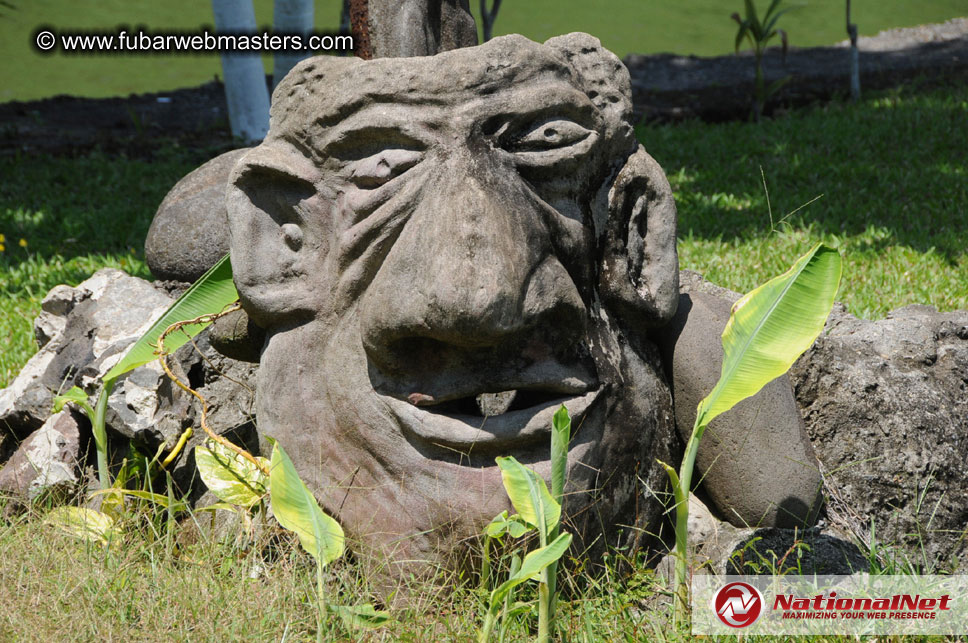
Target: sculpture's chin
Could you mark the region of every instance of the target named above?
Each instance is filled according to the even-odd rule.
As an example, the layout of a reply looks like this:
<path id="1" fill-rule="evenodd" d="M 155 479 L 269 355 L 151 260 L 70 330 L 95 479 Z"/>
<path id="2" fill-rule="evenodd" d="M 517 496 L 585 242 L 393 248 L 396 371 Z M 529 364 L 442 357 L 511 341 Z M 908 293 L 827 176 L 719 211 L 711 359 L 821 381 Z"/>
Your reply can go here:
<path id="1" fill-rule="evenodd" d="M 579 426 L 591 408 L 600 398 L 602 391 L 600 387 L 583 394 L 536 399 L 536 403 L 520 408 L 512 408 L 498 415 L 486 416 L 462 413 L 449 407 L 426 406 L 422 407 L 387 396 L 380 396 L 391 412 L 404 435 L 409 439 L 431 449 L 442 449 L 451 454 L 455 452 L 470 455 L 513 455 L 515 451 L 542 443 L 549 443 L 553 415 L 562 404 L 567 408 L 575 426 Z"/>

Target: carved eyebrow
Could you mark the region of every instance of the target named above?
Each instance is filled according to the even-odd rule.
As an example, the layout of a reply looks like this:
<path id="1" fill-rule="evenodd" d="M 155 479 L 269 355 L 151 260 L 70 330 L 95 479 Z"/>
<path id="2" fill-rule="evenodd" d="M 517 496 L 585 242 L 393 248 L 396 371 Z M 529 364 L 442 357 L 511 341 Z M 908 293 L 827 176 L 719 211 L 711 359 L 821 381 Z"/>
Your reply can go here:
<path id="1" fill-rule="evenodd" d="M 320 149 L 325 155 L 347 160 L 364 158 L 389 147 L 395 147 L 414 150 L 422 150 L 428 147 L 430 140 L 429 130 L 433 129 L 432 121 L 428 123 L 426 111 L 415 106 L 399 105 L 390 106 L 377 103 L 361 108 L 336 124 L 327 128 Z"/>
<path id="2" fill-rule="evenodd" d="M 495 133 L 505 124 L 522 124 L 539 119 L 555 117 L 566 118 L 590 127 L 594 126 L 599 117 L 598 109 L 586 94 L 557 80 L 524 89 L 514 89 L 498 94 L 502 108 L 501 113 L 488 114 L 483 125 L 485 133 Z M 483 102 L 481 107 L 488 112 L 489 102 Z"/>
<path id="3" fill-rule="evenodd" d="M 322 146 L 322 151 L 328 156 L 348 161 L 362 159 L 389 148 L 397 148 L 417 151 L 426 149 L 426 142 L 397 127 L 376 125 L 363 125 L 356 127 L 345 127 L 334 133 Z"/>

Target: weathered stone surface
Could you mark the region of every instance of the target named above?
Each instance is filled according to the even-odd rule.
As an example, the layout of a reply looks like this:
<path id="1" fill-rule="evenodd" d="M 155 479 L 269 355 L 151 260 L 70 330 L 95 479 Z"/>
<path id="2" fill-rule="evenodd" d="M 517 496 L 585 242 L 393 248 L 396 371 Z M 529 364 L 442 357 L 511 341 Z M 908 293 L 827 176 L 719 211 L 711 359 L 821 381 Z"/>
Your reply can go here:
<path id="1" fill-rule="evenodd" d="M 310 487 L 364 550 L 416 565 L 444 561 L 498 512 L 510 507 L 493 457 L 512 454 L 547 477 L 550 416 L 562 402 L 570 408 L 574 428 L 565 511 L 579 551 L 613 540 L 622 528 L 629 545 L 646 544 L 665 518 L 659 498 L 668 481 L 657 460 L 675 462 L 679 455 L 671 398 L 659 352 L 644 332 L 669 322 L 678 302 L 675 209 L 670 188 L 661 168 L 634 139 L 627 74 L 618 59 L 585 34 L 569 34 L 541 45 L 514 35 L 428 58 L 360 60 L 320 56 L 295 67 L 274 93 L 270 133 L 234 169 L 227 194 L 234 276 L 247 314 L 267 331 L 258 380 L 259 429 L 281 440 Z M 757 506 L 747 522 L 780 520 Z"/>
<path id="2" fill-rule="evenodd" d="M 697 482 L 702 479 L 703 491 L 715 507 L 730 508 L 719 516 L 738 527 L 802 527 L 815 521 L 822 505 L 821 482 L 817 460 L 806 434 L 788 376 L 782 376 L 765 386 L 758 394 L 739 403 L 729 413 L 714 419 L 706 431 L 697 456 Z M 713 389 L 721 373 L 723 354 L 720 338 L 737 295 L 705 284 L 697 273 L 682 271 L 680 279 L 681 294 L 676 318 L 658 334 L 667 364 L 672 364 L 672 383 L 678 429 L 683 440 L 689 440 L 698 402 Z"/>
<path id="3" fill-rule="evenodd" d="M 858 319 L 841 309 L 835 310 L 817 344 L 796 364 L 792 372 L 798 401 L 803 409 L 809 434 L 824 468 L 827 487 L 832 488 L 831 517 L 863 538 L 875 537 L 879 545 L 899 544 L 921 563 L 968 561 L 968 468 L 968 311 L 941 313 L 929 306 L 909 306 L 890 312 L 885 320 L 869 321 Z"/>
<path id="4" fill-rule="evenodd" d="M 227 222 L 224 201 L 224 195 L 229 173 L 235 164 L 249 149 L 245 148 L 224 153 L 206 163 L 183 178 L 170 190 L 156 212 L 145 242 L 145 257 L 152 274 L 158 279 L 194 282 L 220 259 L 228 250 Z"/>
<path id="5" fill-rule="evenodd" d="M 29 362 L 9 387 L 0 391 L 0 428 L 22 439 L 41 426 L 50 414 L 54 392 L 66 390 L 74 384 L 90 390 L 160 313 L 166 309 L 171 300 L 143 280 L 131 277 L 118 270 L 104 269 L 74 288 L 56 287 L 46 299 L 37 325 L 39 337 L 49 337 L 43 347 Z"/>
<path id="6" fill-rule="evenodd" d="M 247 313 L 269 333 L 259 370 L 258 411 L 260 430 L 279 439 L 324 505 L 364 549 L 396 560 L 441 562 L 508 504 L 494 456 L 513 454 L 547 476 L 550 417 L 561 402 L 570 407 L 576 429 L 572 447 L 567 511 L 581 550 L 606 529 L 612 537 L 620 524 L 642 527 L 625 534 L 646 538 L 663 518 L 663 509 L 647 490 L 665 487 L 665 477 L 654 458 L 676 458 L 671 401 L 654 346 L 624 331 L 611 309 L 621 307 L 654 326 L 671 317 L 676 301 L 675 211 L 667 181 L 655 162 L 637 145 L 629 119 L 628 80 L 619 61 L 590 36 L 575 33 L 540 45 L 519 37 L 498 38 L 476 49 L 460 49 L 425 58 L 360 60 L 319 57 L 297 65 L 275 91 L 270 134 L 235 167 L 228 198 L 234 275 Z M 478 395 L 517 390 L 508 412 L 485 418 L 477 403 Z M 608 263 L 599 283 L 595 262 Z"/>
<path id="7" fill-rule="evenodd" d="M 49 492 L 68 492 L 79 483 L 81 466 L 84 460 L 86 445 L 81 439 L 80 420 L 67 409 L 47 419 L 40 429 L 26 439 L 0 471 L 0 494 L 12 497 L 20 501 L 29 501 Z"/>

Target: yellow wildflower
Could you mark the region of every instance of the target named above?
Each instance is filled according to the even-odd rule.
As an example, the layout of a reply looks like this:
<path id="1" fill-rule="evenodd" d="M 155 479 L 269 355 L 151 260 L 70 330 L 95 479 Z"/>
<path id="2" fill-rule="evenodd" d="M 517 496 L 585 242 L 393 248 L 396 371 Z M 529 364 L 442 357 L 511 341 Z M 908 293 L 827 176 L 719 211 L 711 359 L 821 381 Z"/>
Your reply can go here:
<path id="1" fill-rule="evenodd" d="M 27 240 L 23 238 L 22 237 L 19 241 L 19 246 L 22 248 L 26 248 L 28 244 Z"/>
<path id="2" fill-rule="evenodd" d="M 5 250 L 5 245 L 4 247 L 3 243 L 0 243 L 0 252 L 4 252 Z"/>

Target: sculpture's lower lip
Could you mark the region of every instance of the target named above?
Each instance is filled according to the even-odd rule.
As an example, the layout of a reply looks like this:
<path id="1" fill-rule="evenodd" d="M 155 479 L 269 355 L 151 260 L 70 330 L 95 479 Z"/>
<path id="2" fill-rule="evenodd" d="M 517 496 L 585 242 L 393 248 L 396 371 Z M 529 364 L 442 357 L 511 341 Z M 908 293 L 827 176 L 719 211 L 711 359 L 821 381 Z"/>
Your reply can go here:
<path id="1" fill-rule="evenodd" d="M 549 439 L 553 415 L 563 403 L 568 410 L 574 427 L 579 426 L 586 413 L 598 398 L 602 389 L 598 388 L 580 395 L 566 395 L 545 401 L 530 407 L 488 417 L 435 412 L 432 407 L 418 407 L 405 401 L 387 396 L 382 396 L 398 421 L 399 426 L 408 437 L 430 445 L 466 453 L 472 451 L 476 453 L 506 452 Z"/>

